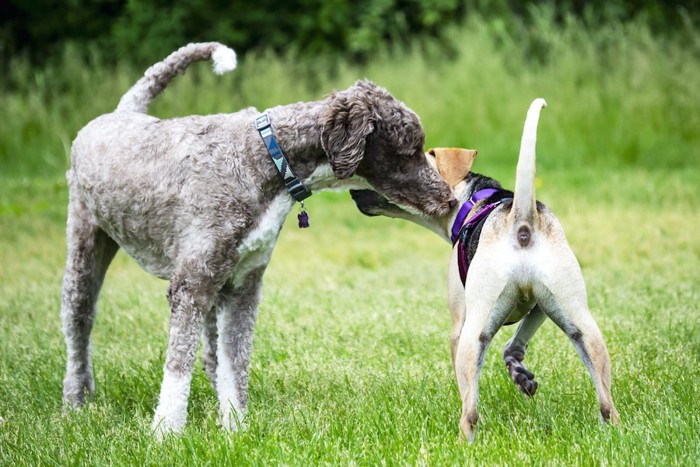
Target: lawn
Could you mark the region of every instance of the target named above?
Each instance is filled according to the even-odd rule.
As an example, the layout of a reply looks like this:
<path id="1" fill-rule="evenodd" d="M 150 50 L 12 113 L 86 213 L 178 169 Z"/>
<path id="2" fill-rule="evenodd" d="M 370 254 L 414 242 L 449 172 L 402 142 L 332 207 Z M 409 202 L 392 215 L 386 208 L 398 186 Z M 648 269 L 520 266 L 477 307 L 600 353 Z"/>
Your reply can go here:
<path id="1" fill-rule="evenodd" d="M 611 43 L 589 45 L 582 29 L 542 34 L 558 58 L 536 63 L 505 53 L 518 47 L 494 38 L 494 30 L 474 26 L 455 33 L 458 55 L 439 64 L 416 51 L 359 66 L 343 66 L 303 84 L 289 57 L 249 57 L 231 77 L 213 78 L 203 66 L 179 79 L 153 107 L 157 116 L 219 111 L 320 97 L 365 75 L 387 87 L 421 114 L 430 145 L 471 146 L 481 151 L 473 170 L 493 175 L 512 188 L 519 135 L 527 106 L 534 96 L 545 97 L 550 105 L 541 116 L 538 152 L 538 198 L 556 211 L 584 271 L 591 309 L 605 337 L 612 359 L 613 395 L 622 420 L 620 429 L 599 424 L 595 393 L 588 374 L 564 334 L 548 321 L 534 338 L 526 361 L 541 385 L 536 396 L 528 401 L 515 389 L 500 359 L 500 351 L 515 328 L 502 329 L 488 352 L 480 386 L 480 422 L 474 445 L 458 443 L 460 403 L 449 357 L 450 319 L 446 301 L 446 270 L 451 248 L 431 232 L 401 221 L 361 216 L 346 193 L 316 194 L 308 202 L 312 228 L 299 231 L 291 218 L 282 233 L 266 276 L 252 359 L 248 429 L 229 436 L 216 428 L 217 400 L 199 363 L 194 372 L 187 430 L 180 437 L 158 444 L 148 432 L 161 380 L 168 330 L 167 283 L 149 276 L 120 252 L 107 275 L 92 340 L 97 397 L 82 410 L 65 414 L 61 400 L 65 354 L 59 318 L 60 286 L 65 255 L 66 157 L 74 132 L 95 115 L 110 110 L 138 73 L 124 64 L 112 72 L 80 66 L 68 53 L 59 68 L 35 71 L 19 60 L 4 80 L 0 100 L 0 322 L 0 465 L 128 465 L 507 464 L 697 465 L 700 454 L 700 365 L 700 157 L 699 148 L 700 94 L 694 86 L 700 66 L 685 55 L 698 50 L 700 40 L 682 45 L 653 40 L 644 28 L 616 26 L 602 35 Z M 266 94 L 256 77 L 266 62 L 277 85 Z"/>
<path id="2" fill-rule="evenodd" d="M 445 295 L 445 276 L 450 247 L 428 231 L 401 221 L 363 218 L 344 192 L 318 195 L 309 202 L 313 227 L 302 231 L 291 222 L 284 228 L 266 278 L 253 355 L 249 428 L 229 438 L 215 427 L 216 398 L 199 364 L 195 372 L 187 430 L 181 438 L 159 446 L 149 435 L 149 425 L 157 398 L 167 337 L 166 283 L 144 274 L 127 256 L 119 254 L 108 274 L 93 339 L 97 397 L 85 410 L 65 415 L 61 408 L 61 385 L 65 355 L 58 315 L 64 241 L 63 211 L 67 193 L 61 180 L 8 182 L 0 189 L 2 229 L 0 237 L 0 413 L 6 421 L 0 427 L 0 460 L 4 463 L 166 464 L 175 462 L 253 464 L 382 463 L 534 463 L 685 464 L 698 456 L 699 304 L 700 208 L 699 170 L 649 172 L 637 170 L 542 173 L 539 197 L 557 211 L 586 276 L 591 308 L 607 340 L 613 363 L 613 394 L 624 424 L 619 430 L 599 424 L 595 395 L 590 379 L 566 337 L 549 321 L 532 342 L 528 360 L 542 387 L 532 400 L 523 399 L 510 381 L 498 355 L 513 328 L 499 332 L 488 355 L 481 382 L 480 425 L 475 445 L 458 444 L 459 398 L 449 362 L 448 337 L 450 324 Z"/>

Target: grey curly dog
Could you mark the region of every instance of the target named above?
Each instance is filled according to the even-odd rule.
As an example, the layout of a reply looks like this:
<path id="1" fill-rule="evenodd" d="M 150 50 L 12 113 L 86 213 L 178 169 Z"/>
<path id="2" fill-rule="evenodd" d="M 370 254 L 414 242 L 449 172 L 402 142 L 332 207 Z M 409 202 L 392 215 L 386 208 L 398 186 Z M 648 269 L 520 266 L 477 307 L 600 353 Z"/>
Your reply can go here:
<path id="1" fill-rule="evenodd" d="M 184 429 L 192 372 L 200 334 L 204 343 L 203 364 L 219 398 L 221 426 L 234 431 L 240 424 L 247 409 L 250 356 L 263 276 L 285 217 L 294 205 L 255 126 L 258 111 L 251 107 L 235 113 L 160 119 L 145 114 L 150 101 L 193 61 L 212 59 L 217 73 L 235 68 L 235 52 L 215 42 L 186 45 L 147 70 L 144 76 L 125 94 L 114 112 L 97 117 L 79 132 L 72 146 L 67 230 L 67 259 L 63 283 L 61 313 L 67 349 L 67 368 L 64 383 L 64 399 L 67 407 L 80 407 L 95 391 L 89 350 L 90 334 L 96 314 L 95 305 L 107 268 L 120 247 L 152 275 L 169 280 L 168 298 L 171 309 L 170 330 L 163 380 L 152 426 L 159 436 Z M 456 201 L 449 186 L 429 165 L 423 156 L 424 133 L 417 115 L 383 89 L 367 81 L 359 81 L 346 90 L 335 92 L 322 100 L 274 107 L 267 110 L 276 137 L 298 177 L 312 190 L 370 188 L 410 212 L 431 216 L 446 216 Z"/>

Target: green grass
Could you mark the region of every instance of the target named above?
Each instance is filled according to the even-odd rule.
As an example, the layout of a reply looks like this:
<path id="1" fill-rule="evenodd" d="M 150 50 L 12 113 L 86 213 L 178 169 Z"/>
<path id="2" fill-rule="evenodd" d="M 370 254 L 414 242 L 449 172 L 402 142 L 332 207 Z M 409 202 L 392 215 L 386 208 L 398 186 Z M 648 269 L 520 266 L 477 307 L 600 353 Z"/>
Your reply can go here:
<path id="1" fill-rule="evenodd" d="M 347 194 L 331 193 L 313 197 L 310 206 L 312 229 L 301 231 L 290 222 L 284 229 L 268 271 L 253 354 L 249 429 L 230 438 L 215 428 L 216 399 L 199 364 L 195 372 L 187 429 L 182 438 L 160 445 L 153 442 L 148 430 L 159 388 L 167 334 L 166 283 L 150 277 L 121 253 L 108 273 L 93 339 L 97 397 L 85 410 L 65 415 L 61 409 L 61 383 L 65 358 L 58 314 L 63 251 L 63 210 L 67 192 L 59 181 L 11 182 L 2 187 L 0 246 L 0 413 L 6 420 L 0 427 L 0 463 L 115 464 L 228 463 L 237 464 L 414 464 L 515 463 L 668 465 L 694 463 L 698 455 L 699 308 L 700 289 L 698 285 L 700 205 L 699 170 L 541 172 L 540 197 L 558 212 L 587 279 L 591 308 L 607 340 L 613 362 L 613 394 L 624 423 L 619 430 L 599 424 L 593 385 L 567 338 L 549 321 L 533 340 L 528 360 L 542 387 L 533 400 L 525 400 L 509 380 L 498 353 L 514 329 L 499 332 L 488 355 L 481 382 L 480 425 L 474 446 L 457 443 L 460 403 L 450 364 L 448 345 L 450 322 L 445 295 L 445 271 L 450 247 L 426 230 L 397 220 L 364 218 L 356 212 Z"/>
<path id="2" fill-rule="evenodd" d="M 140 74 L 125 61 L 114 70 L 81 64 L 69 51 L 56 66 L 36 71 L 19 58 L 0 80 L 0 412 L 0 464 L 272 465 L 359 464 L 526 464 L 697 465 L 700 457 L 699 367 L 700 345 L 700 150 L 700 93 L 695 83 L 700 72 L 698 33 L 683 41 L 654 39 L 644 24 L 610 25 L 591 31 L 575 23 L 559 29 L 545 21 L 529 32 L 530 43 L 517 42 L 497 25 L 474 22 L 452 33 L 456 54 L 447 59 L 428 44 L 420 51 L 390 53 L 363 66 L 336 63 L 298 64 L 292 57 L 248 56 L 233 74 L 215 78 L 203 64 L 177 80 L 152 107 L 159 116 L 230 111 L 247 105 L 264 106 L 315 98 L 365 75 L 384 85 L 422 115 L 429 145 L 469 146 L 481 150 L 474 169 L 495 176 L 511 187 L 523 118 L 531 98 L 544 96 L 550 104 L 541 117 L 538 155 L 539 199 L 551 206 L 562 221 L 586 278 L 591 308 L 606 339 L 612 357 L 613 396 L 623 421 L 620 430 L 599 424 L 593 385 L 567 338 L 549 321 L 533 340 L 527 362 L 542 386 L 533 400 L 524 400 L 510 381 L 498 355 L 514 329 L 499 332 L 489 352 L 481 380 L 480 423 L 475 445 L 457 443 L 460 403 L 451 368 L 448 345 L 450 321 L 445 294 L 449 246 L 427 231 L 399 220 L 364 218 L 344 193 L 315 194 L 308 205 L 313 228 L 301 231 L 290 222 L 282 233 L 267 274 L 253 352 L 248 430 L 229 437 L 216 428 L 216 399 L 199 364 L 194 375 L 187 430 L 181 437 L 158 445 L 148 431 L 157 398 L 167 340 L 166 283 L 150 277 L 120 252 L 108 273 L 93 338 L 97 396 L 84 410 L 63 414 L 61 400 L 65 354 L 59 320 L 60 284 L 64 260 L 67 150 L 76 131 L 90 119 L 115 107 L 119 97 Z"/>

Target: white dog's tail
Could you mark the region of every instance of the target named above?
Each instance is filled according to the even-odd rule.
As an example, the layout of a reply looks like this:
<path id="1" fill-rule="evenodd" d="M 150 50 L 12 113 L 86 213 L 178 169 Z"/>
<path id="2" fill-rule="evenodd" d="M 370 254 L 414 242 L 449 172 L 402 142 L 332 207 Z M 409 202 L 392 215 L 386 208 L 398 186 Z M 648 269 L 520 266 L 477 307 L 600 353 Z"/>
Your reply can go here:
<path id="1" fill-rule="evenodd" d="M 535 152 L 537 133 L 537 127 L 541 109 L 547 106 L 544 99 L 538 98 L 533 101 L 529 108 L 524 126 L 516 174 L 514 197 L 510 216 L 513 221 L 514 230 L 519 244 L 524 247 L 530 245 L 533 227 L 537 217 L 535 190 L 536 159 Z"/>
<path id="2" fill-rule="evenodd" d="M 116 110 L 133 112 L 146 113 L 150 103 L 169 83 L 176 76 L 183 73 L 192 62 L 212 59 L 215 73 L 221 74 L 235 69 L 237 63 L 235 51 L 217 42 L 209 42 L 207 43 L 191 43 L 178 49 L 163 60 L 148 68 L 141 79 L 121 98 Z"/>

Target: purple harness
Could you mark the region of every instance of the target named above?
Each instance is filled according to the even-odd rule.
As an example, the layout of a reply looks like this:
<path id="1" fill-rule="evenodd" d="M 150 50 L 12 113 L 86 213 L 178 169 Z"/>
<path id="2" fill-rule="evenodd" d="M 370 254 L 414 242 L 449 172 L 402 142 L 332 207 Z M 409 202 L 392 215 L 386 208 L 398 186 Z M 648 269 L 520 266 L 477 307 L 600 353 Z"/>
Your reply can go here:
<path id="1" fill-rule="evenodd" d="M 466 248 L 467 235 L 461 235 L 463 231 L 467 234 L 475 226 L 482 220 L 495 208 L 502 203 L 505 199 L 489 204 L 483 206 L 468 219 L 468 215 L 478 202 L 488 198 L 500 190 L 488 188 L 474 193 L 470 199 L 462 205 L 457 215 L 454 223 L 452 227 L 452 235 L 451 237 L 453 245 L 457 244 L 458 254 L 458 262 L 460 277 L 463 284 L 465 284 L 469 265 Z"/>

